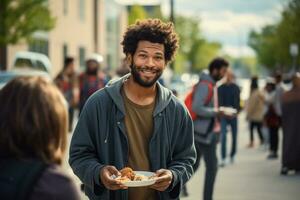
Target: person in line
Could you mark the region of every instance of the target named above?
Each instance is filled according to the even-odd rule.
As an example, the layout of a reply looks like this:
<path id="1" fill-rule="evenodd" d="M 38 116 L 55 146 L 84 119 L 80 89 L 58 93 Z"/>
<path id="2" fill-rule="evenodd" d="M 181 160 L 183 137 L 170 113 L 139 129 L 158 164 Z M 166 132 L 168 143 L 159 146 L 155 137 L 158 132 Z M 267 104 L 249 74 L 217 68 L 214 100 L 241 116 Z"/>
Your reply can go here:
<path id="1" fill-rule="evenodd" d="M 289 170 L 294 170 L 299 173 L 300 171 L 300 125 L 299 121 L 300 115 L 300 73 L 298 72 L 293 75 L 292 81 L 292 89 L 284 93 L 282 97 L 282 125 L 283 131 L 282 154 L 282 165 L 281 174 L 285 175 L 288 174 Z"/>
<path id="2" fill-rule="evenodd" d="M 82 110 L 84 105 L 89 97 L 98 90 L 102 88 L 107 84 L 108 80 L 107 76 L 106 75 L 101 69 L 101 63 L 103 62 L 103 58 L 101 55 L 97 54 L 92 54 L 87 58 L 86 63 L 86 68 L 85 72 L 81 73 L 79 76 L 79 88 L 80 92 L 79 105 L 79 112 L 81 113 Z"/>
<path id="3" fill-rule="evenodd" d="M 265 99 L 264 94 L 259 90 L 258 83 L 258 79 L 255 75 L 251 80 L 250 93 L 249 100 L 248 98 L 246 110 L 247 114 L 247 117 L 246 117 L 249 122 L 250 132 L 250 141 L 248 145 L 248 149 L 254 147 L 254 128 L 256 128 L 259 136 L 260 144 L 261 145 L 265 144 L 264 143 L 264 139 L 262 133 L 262 126 L 264 117 Z"/>
<path id="4" fill-rule="evenodd" d="M 75 69 L 74 62 L 74 58 L 70 57 L 66 57 L 64 61 L 64 66 L 62 70 L 57 76 L 54 81 L 57 86 L 60 90 L 64 96 L 68 104 L 69 124 L 69 131 L 70 133 L 73 129 L 74 111 L 78 104 L 79 100 L 79 91 L 78 80 Z"/>
<path id="5" fill-rule="evenodd" d="M 209 73 L 205 72 L 201 73 L 198 84 L 195 90 L 193 98 L 192 109 L 197 115 L 197 117 L 194 121 L 194 125 L 195 145 L 197 153 L 197 158 L 196 162 L 194 166 L 194 172 L 198 169 L 202 155 L 204 160 L 206 168 L 204 188 L 203 197 L 204 200 L 212 200 L 213 198 L 214 185 L 217 173 L 218 165 L 217 157 L 216 153 L 217 143 L 219 139 L 219 135 L 221 130 L 220 127 L 219 116 L 227 117 L 224 113 L 218 109 L 218 94 L 217 89 L 216 82 L 220 80 L 225 76 L 229 63 L 223 58 L 214 58 L 210 63 L 208 67 Z"/>
<path id="6" fill-rule="evenodd" d="M 219 106 L 222 107 L 227 107 L 234 108 L 238 113 L 240 110 L 240 90 L 238 86 L 235 82 L 235 77 L 232 71 L 230 70 L 229 69 L 226 75 L 226 82 L 219 86 L 218 91 Z M 237 146 L 238 123 L 237 115 L 233 113 L 233 115 L 228 118 L 229 117 L 221 117 L 221 156 L 222 160 L 221 161 L 220 166 L 223 167 L 226 165 L 227 149 L 226 150 L 227 142 L 227 130 L 228 124 L 231 128 L 232 142 L 230 156 L 230 162 L 233 163 L 235 157 Z"/>
<path id="7" fill-rule="evenodd" d="M 84 184 L 85 192 L 90 199 L 97 200 L 103 200 L 110 199 L 114 200 L 159 199 L 178 199 L 182 186 L 189 180 L 193 173 L 193 166 L 196 156 L 193 133 L 193 124 L 190 116 L 184 105 L 174 96 L 170 90 L 162 86 L 158 81 L 168 63 L 174 58 L 178 45 L 178 39 L 172 23 L 165 23 L 157 19 L 146 19 L 129 26 L 123 37 L 122 46 L 132 73 L 124 76 L 118 80 L 110 83 L 103 89 L 96 92 L 87 101 L 83 109 L 71 141 L 69 162 L 74 172 Z M 138 188 L 128 188 L 111 176 L 120 176 L 120 168 L 129 167 L 136 171 L 151 171 L 155 173 L 156 181 L 152 186 Z"/>
<path id="8" fill-rule="evenodd" d="M 52 200 L 50 199 L 63 200 L 67 199 L 74 200 L 80 200 L 79 190 L 68 176 L 63 171 L 60 166 L 62 164 L 67 143 L 68 119 L 67 107 L 64 97 L 54 84 L 44 78 L 38 77 L 17 77 L 0 90 L 0 180 L 0 195 L 1 199 L 9 199 Z"/>

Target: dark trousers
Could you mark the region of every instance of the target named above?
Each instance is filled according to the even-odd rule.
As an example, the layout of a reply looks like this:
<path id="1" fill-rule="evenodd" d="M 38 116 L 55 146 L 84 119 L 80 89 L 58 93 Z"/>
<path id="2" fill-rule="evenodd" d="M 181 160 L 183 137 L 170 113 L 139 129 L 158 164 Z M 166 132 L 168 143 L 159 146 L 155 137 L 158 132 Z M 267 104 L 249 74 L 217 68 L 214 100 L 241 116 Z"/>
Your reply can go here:
<path id="1" fill-rule="evenodd" d="M 270 126 L 269 130 L 270 142 L 270 151 L 277 154 L 278 146 L 278 134 L 279 128 L 277 127 L 273 128 L 275 127 L 271 128 Z"/>
<path id="2" fill-rule="evenodd" d="M 254 128 L 256 128 L 258 133 L 261 144 L 263 144 L 264 140 L 261 129 L 262 127 L 262 122 L 258 122 L 252 121 L 250 123 L 250 142 L 253 143 L 254 139 Z"/>
<path id="3" fill-rule="evenodd" d="M 227 154 L 227 148 L 226 150 L 227 142 L 227 126 L 229 125 L 231 128 L 232 141 L 230 157 L 232 158 L 234 157 L 236 153 L 237 137 L 237 118 L 228 119 L 222 118 L 221 121 L 221 155 L 222 159 L 225 159 Z"/>
<path id="4" fill-rule="evenodd" d="M 203 156 L 206 168 L 205 177 L 203 200 L 212 200 L 213 198 L 213 194 L 215 179 L 217 174 L 218 164 L 216 153 L 217 137 L 215 137 L 212 142 L 212 143 L 208 145 L 197 142 L 195 142 L 195 145 L 197 153 L 197 157 L 195 165 L 194 164 L 193 168 L 195 172 L 199 168 L 201 157 Z"/>
<path id="5" fill-rule="evenodd" d="M 69 119 L 69 132 L 71 132 L 73 128 L 73 124 L 74 114 L 74 108 L 73 107 L 69 107 L 68 111 Z"/>

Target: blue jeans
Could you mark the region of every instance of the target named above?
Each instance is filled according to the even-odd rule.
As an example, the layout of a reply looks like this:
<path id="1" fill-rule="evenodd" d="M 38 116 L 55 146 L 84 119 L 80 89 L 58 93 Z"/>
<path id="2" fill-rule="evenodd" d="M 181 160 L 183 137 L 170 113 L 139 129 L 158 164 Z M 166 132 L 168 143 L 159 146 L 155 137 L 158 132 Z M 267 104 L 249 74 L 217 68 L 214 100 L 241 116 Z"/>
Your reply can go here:
<path id="1" fill-rule="evenodd" d="M 231 150 L 230 157 L 233 159 L 236 153 L 237 139 L 237 128 L 238 122 L 237 124 L 237 119 L 236 117 L 231 119 L 222 118 L 221 121 L 221 155 L 222 159 L 225 159 L 227 154 L 226 148 L 227 142 L 227 127 L 229 124 L 231 128 L 232 140 Z"/>

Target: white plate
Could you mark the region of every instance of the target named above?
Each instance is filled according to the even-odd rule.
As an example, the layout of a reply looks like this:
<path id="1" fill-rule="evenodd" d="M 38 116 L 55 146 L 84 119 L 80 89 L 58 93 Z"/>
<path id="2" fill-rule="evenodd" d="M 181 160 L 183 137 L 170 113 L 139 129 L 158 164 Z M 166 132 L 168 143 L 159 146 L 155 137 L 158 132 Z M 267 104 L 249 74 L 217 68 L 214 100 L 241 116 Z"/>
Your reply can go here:
<path id="1" fill-rule="evenodd" d="M 222 111 L 227 115 L 233 115 L 237 114 L 237 110 L 233 108 L 229 107 L 221 107 L 219 108 L 221 112 Z"/>
<path id="2" fill-rule="evenodd" d="M 127 181 L 122 184 L 128 187 L 140 187 L 149 186 L 154 184 L 156 180 L 154 177 L 153 179 L 151 179 L 143 181 Z M 156 175 L 154 174 L 156 173 L 145 171 L 133 171 L 137 174 L 142 175 L 149 177 Z"/>

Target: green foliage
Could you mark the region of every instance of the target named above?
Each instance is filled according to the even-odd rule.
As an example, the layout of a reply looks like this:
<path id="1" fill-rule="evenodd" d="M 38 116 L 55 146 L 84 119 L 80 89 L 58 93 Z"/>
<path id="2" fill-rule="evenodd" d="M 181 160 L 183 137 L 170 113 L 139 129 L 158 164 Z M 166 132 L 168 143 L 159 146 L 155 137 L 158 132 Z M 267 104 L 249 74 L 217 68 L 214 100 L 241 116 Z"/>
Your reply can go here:
<path id="1" fill-rule="evenodd" d="M 200 19 L 192 17 L 188 17 L 178 16 L 176 18 L 176 22 L 175 27 L 180 39 L 180 47 L 175 61 L 176 65 L 175 68 L 176 72 L 189 71 L 198 72 L 207 67 L 209 63 L 213 58 L 217 56 L 221 47 L 220 43 L 213 42 L 209 42 L 202 36 L 200 26 Z"/>
<path id="2" fill-rule="evenodd" d="M 259 61 L 267 67 L 270 68 L 274 67 L 276 64 L 276 56 L 274 53 L 274 51 L 276 47 L 276 27 L 271 25 L 268 25 L 263 28 L 261 33 L 258 33 L 254 31 L 251 32 L 249 36 L 249 45 L 256 51 L 257 55 Z"/>
<path id="3" fill-rule="evenodd" d="M 130 11 L 128 17 L 128 24 L 130 25 L 135 23 L 137 19 L 138 20 L 147 18 L 147 14 L 144 8 L 140 5 L 136 5 L 138 4 L 134 5 L 130 8 Z"/>
<path id="4" fill-rule="evenodd" d="M 23 39 L 29 40 L 33 33 L 38 30 L 47 31 L 53 28 L 55 24 L 55 20 L 50 14 L 50 12 L 47 6 L 47 0 L 1 0 L 0 3 L 0 45 L 15 44 Z"/>
<path id="5" fill-rule="evenodd" d="M 292 59 L 289 50 L 291 43 L 296 43 L 300 49 L 300 27 L 299 23 L 300 19 L 300 0 L 290 0 L 286 6 L 281 14 L 281 19 L 278 23 L 271 25 L 266 26 L 259 32 L 252 31 L 249 36 L 249 45 L 253 48 L 257 55 L 259 63 L 270 69 L 275 69 L 280 67 L 280 69 L 288 70 L 292 65 Z M 298 56 L 298 64 L 300 61 L 300 56 Z"/>

